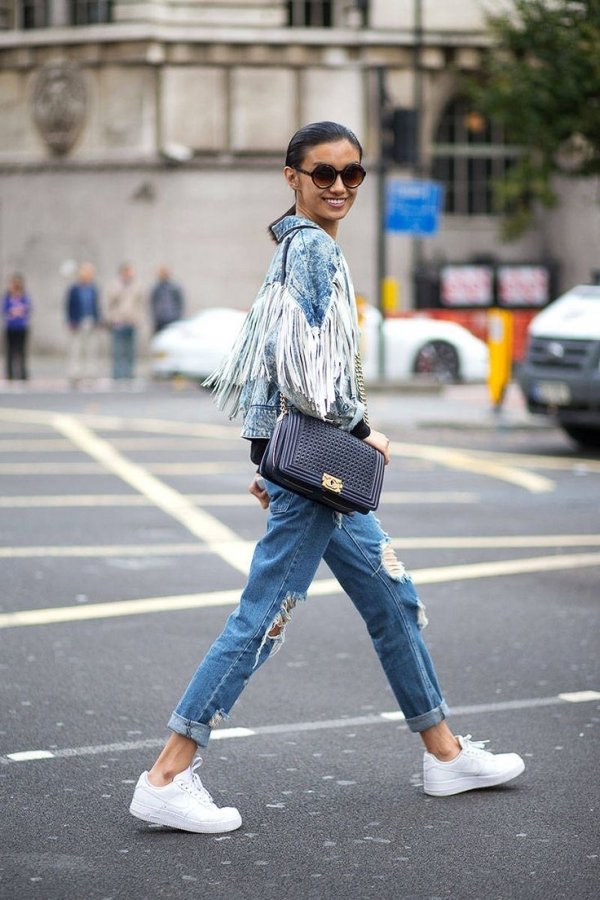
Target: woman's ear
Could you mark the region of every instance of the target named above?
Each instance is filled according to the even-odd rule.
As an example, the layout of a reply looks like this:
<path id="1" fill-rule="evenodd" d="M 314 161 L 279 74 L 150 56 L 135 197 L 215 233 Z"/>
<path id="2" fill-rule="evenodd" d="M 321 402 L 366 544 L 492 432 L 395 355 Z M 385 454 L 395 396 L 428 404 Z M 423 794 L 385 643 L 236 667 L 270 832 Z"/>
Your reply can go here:
<path id="1" fill-rule="evenodd" d="M 298 172 L 294 169 L 288 166 L 285 166 L 283 172 L 284 172 L 284 176 L 289 186 L 295 191 L 299 188 L 299 179 Z"/>

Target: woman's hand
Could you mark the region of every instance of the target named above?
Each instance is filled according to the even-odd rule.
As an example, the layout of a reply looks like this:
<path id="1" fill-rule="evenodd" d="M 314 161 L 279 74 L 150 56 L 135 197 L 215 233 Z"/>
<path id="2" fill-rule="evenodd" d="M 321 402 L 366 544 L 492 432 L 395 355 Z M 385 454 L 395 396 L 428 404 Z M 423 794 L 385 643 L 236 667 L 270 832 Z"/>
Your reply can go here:
<path id="1" fill-rule="evenodd" d="M 384 457 L 385 463 L 387 465 L 390 459 L 390 442 L 386 435 L 380 432 L 373 430 L 372 429 L 370 435 L 366 438 L 364 438 L 364 442 L 372 446 L 380 452 L 381 452 Z"/>
<path id="2" fill-rule="evenodd" d="M 253 496 L 257 498 L 262 508 L 266 510 L 269 506 L 270 501 L 269 496 L 265 488 L 263 479 L 257 472 L 252 482 L 249 486 L 249 491 Z"/>

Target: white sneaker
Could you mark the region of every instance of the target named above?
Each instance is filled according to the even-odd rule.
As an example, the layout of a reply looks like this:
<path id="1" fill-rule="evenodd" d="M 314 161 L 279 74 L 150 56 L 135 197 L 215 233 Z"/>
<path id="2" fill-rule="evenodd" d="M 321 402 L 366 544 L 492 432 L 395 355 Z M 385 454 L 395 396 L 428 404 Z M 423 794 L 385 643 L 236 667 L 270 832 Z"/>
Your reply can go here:
<path id="1" fill-rule="evenodd" d="M 424 752 L 424 792 L 432 796 L 447 796 L 474 789 L 496 786 L 512 780 L 524 771 L 525 763 L 517 753 L 494 754 L 484 749 L 485 741 L 471 742 L 471 735 L 456 737 L 462 748 L 457 757 L 448 762 L 441 761 L 431 753 Z"/>
<path id="2" fill-rule="evenodd" d="M 220 833 L 236 830 L 242 825 L 242 819 L 237 809 L 230 807 L 218 808 L 213 801 L 212 797 L 204 787 L 196 770 L 202 764 L 199 756 L 188 769 L 176 776 L 171 783 L 163 787 L 156 787 L 149 782 L 146 772 L 142 773 L 137 783 L 129 810 L 132 815 L 147 822 L 196 833 Z"/>

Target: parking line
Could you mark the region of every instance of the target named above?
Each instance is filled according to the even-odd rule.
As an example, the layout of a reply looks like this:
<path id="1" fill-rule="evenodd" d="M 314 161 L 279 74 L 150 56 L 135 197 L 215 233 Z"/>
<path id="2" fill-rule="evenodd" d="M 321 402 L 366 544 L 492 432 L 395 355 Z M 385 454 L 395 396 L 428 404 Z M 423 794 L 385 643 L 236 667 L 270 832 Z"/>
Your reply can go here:
<path id="1" fill-rule="evenodd" d="M 161 556 L 181 556 L 206 554 L 212 551 L 206 544 L 190 543 L 123 545 L 118 544 L 112 545 L 51 546 L 21 547 L 0 547 L 0 559 L 55 558 L 98 558 L 115 557 L 119 558 L 132 557 Z"/>
<path id="2" fill-rule="evenodd" d="M 0 463 L 0 475 L 67 475 L 71 474 L 104 475 L 105 471 L 100 463 L 69 461 L 59 462 L 55 461 L 49 462 L 32 461 L 24 462 Z M 158 474 L 175 475 L 199 475 L 228 474 L 248 471 L 248 465 L 243 462 L 229 462 L 155 463 L 148 463 L 144 465 L 144 470 Z"/>
<path id="3" fill-rule="evenodd" d="M 76 495 L 20 495 L 0 497 L 0 508 L 30 509 L 53 507 L 61 508 L 74 507 L 118 507 L 151 505 L 151 501 L 146 497 L 136 494 L 78 494 Z M 383 491 L 382 500 L 383 505 L 410 504 L 471 504 L 479 502 L 479 495 L 471 492 L 447 491 Z M 182 494 L 190 501 L 201 506 L 212 506 L 227 507 L 250 506 L 258 509 L 257 499 L 244 491 L 235 493 L 207 494 Z"/>
<path id="4" fill-rule="evenodd" d="M 403 715 L 395 711 L 353 717 L 268 725 L 249 728 L 237 727 L 217 729 L 212 732 L 210 740 L 239 739 L 272 735 L 281 735 L 333 730 L 397 723 L 402 727 Z M 121 752 L 129 752 L 163 747 L 164 737 L 60 749 L 54 750 L 40 750 L 18 751 L 6 754 L 0 758 L 0 763 L 23 762 L 51 759 L 60 759 Z M 600 700 L 600 691 L 585 691 L 574 695 L 562 694 L 554 696 L 451 707 L 452 717 L 467 716 L 559 706 L 571 701 L 566 698 L 576 696 L 580 698 L 575 702 L 592 702 Z"/>
<path id="5" fill-rule="evenodd" d="M 55 558 L 93 558 L 198 555 L 212 552 L 212 548 L 204 544 L 188 542 L 183 543 L 80 545 L 16 546 L 0 547 L 0 559 Z M 438 549 L 490 549 L 588 547 L 600 546 L 600 535 L 557 534 L 553 535 L 540 535 L 437 537 L 392 538 L 390 543 L 394 548 L 402 550 L 407 549 L 427 550 Z M 236 541 L 237 548 L 244 543 L 247 552 L 251 552 L 255 545 L 255 541 Z"/>
<path id="6" fill-rule="evenodd" d="M 238 571 L 247 574 L 249 563 L 249 556 L 234 532 L 209 513 L 196 507 L 188 498 L 153 476 L 147 469 L 127 459 L 109 443 L 70 415 L 56 414 L 51 421 L 53 426 L 76 446 L 93 458 L 107 470 L 118 477 L 145 496 L 156 506 L 181 524 L 196 537 L 203 541 L 228 564 Z"/>
<path id="7" fill-rule="evenodd" d="M 473 450 L 473 454 L 484 459 L 491 459 L 501 464 L 518 462 L 524 468 L 536 468 L 581 473 L 581 472 L 600 473 L 600 461 L 596 459 L 583 458 L 578 455 L 561 457 L 526 454 L 521 455 L 491 451 Z"/>
<path id="8" fill-rule="evenodd" d="M 541 493 L 553 491 L 555 487 L 554 482 L 549 479 L 527 471 L 514 465 L 507 465 L 490 459 L 486 459 L 459 449 L 436 447 L 428 445 L 401 443 L 392 442 L 392 453 L 410 457 L 415 457 L 432 461 L 449 468 L 480 474 L 496 479 L 508 482 L 534 493 Z"/>
<path id="9" fill-rule="evenodd" d="M 437 447 L 428 445 L 393 442 L 392 453 L 419 460 L 427 460 L 449 468 L 480 474 L 511 483 L 534 493 L 551 492 L 555 486 L 551 480 L 518 467 L 518 457 L 508 465 L 502 462 L 458 449 Z M 237 429 L 226 426 L 204 425 L 189 425 L 166 420 L 144 419 L 128 419 L 116 417 L 82 415 L 77 418 L 62 415 L 63 419 L 78 421 L 83 426 L 87 423 L 99 429 L 103 428 L 127 431 L 136 430 L 173 434 L 194 435 L 207 438 L 214 437 L 237 440 L 239 436 Z M 7 421 L 44 424 L 52 424 L 59 414 L 23 409 L 0 409 L 0 420 Z M 157 473 L 166 474 L 168 470 L 156 468 Z M 192 470 L 186 469 L 186 473 L 190 474 Z"/>
<path id="10" fill-rule="evenodd" d="M 124 616 L 236 605 L 239 600 L 240 589 L 222 591 L 80 605 L 26 610 L 0 614 L 0 629 L 98 619 L 115 618 Z M 600 566 L 600 553 L 568 554 L 439 567 L 416 570 L 411 574 L 416 584 L 435 584 L 474 579 Z M 314 581 L 308 593 L 312 596 L 325 596 L 344 593 L 335 578 Z M 235 552 L 243 553 L 251 548 L 248 541 Z"/>

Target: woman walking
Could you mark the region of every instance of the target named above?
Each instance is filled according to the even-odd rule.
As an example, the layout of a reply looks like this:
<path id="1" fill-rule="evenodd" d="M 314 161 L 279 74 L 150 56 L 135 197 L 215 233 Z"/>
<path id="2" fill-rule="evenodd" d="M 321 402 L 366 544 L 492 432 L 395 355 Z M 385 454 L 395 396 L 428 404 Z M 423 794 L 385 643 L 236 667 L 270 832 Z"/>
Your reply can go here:
<path id="1" fill-rule="evenodd" d="M 194 760 L 199 747 L 206 747 L 212 732 L 228 715 L 251 675 L 280 647 L 295 605 L 304 598 L 323 558 L 363 618 L 386 675 L 410 730 L 419 733 L 424 743 L 424 791 L 437 797 L 507 782 L 521 773 L 525 765 L 517 753 L 492 754 L 468 737 L 455 736 L 446 722 L 447 709 L 421 630 L 427 621 L 412 582 L 373 515 L 341 515 L 256 476 L 249 490 L 269 512 L 266 534 L 256 546 L 248 579 L 238 606 L 200 665 L 168 722 L 172 733 L 152 768 L 140 776 L 129 811 L 139 819 L 194 832 L 223 832 L 239 828 L 242 819 L 235 807 L 217 808 L 200 780 Z M 372 445 L 389 461 L 389 442 L 385 435 L 369 428 L 359 396 L 355 366 L 359 340 L 354 294 L 347 265 L 335 240 L 340 221 L 349 213 L 365 175 L 360 142 L 350 130 L 333 122 L 319 122 L 298 130 L 288 146 L 284 175 L 295 196 L 295 206 L 269 227 L 278 246 L 262 287 L 233 350 L 212 380 L 221 407 L 243 416 L 243 436 L 251 442 L 251 460 L 258 465 L 278 415 L 280 395 L 302 413 L 327 420 Z"/>

